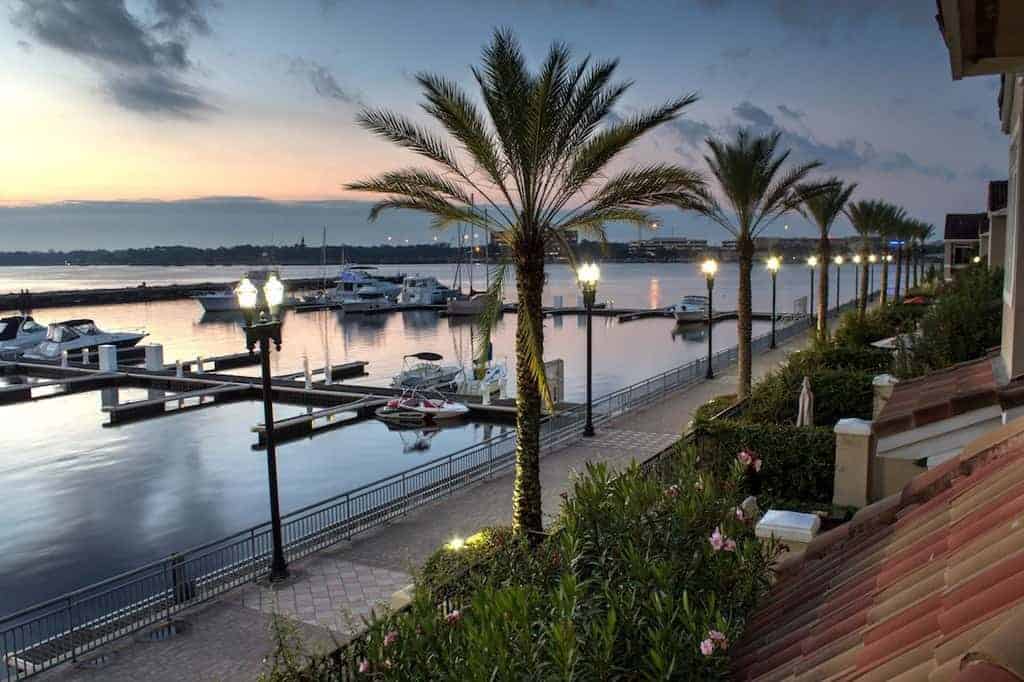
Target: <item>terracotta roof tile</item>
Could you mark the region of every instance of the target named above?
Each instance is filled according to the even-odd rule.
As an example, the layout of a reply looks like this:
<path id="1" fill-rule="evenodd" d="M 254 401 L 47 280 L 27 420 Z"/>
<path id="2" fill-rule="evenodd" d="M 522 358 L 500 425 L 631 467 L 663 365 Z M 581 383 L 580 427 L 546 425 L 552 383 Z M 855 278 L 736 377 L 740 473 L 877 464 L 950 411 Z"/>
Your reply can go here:
<path id="1" fill-rule="evenodd" d="M 872 424 L 874 432 L 879 437 L 889 436 L 931 423 L 1000 403 L 1000 397 L 990 358 L 987 357 L 967 362 L 919 378 L 897 383 L 890 398 Z"/>
<path id="2" fill-rule="evenodd" d="M 814 539 L 802 558 L 790 558 L 765 604 L 751 618 L 745 635 L 732 649 L 734 674 L 738 680 L 877 680 L 941 682 L 945 680 L 1024 680 L 1024 417 L 970 444 L 962 455 L 914 478 L 901 492 L 860 510 L 850 522 Z"/>

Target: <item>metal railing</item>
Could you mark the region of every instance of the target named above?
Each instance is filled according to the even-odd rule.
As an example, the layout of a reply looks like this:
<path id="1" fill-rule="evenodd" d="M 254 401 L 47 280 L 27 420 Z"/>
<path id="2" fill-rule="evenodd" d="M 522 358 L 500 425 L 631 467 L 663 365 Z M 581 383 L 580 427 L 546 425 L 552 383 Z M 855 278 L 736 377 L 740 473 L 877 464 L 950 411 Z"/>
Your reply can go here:
<path id="1" fill-rule="evenodd" d="M 172 620 L 175 614 L 240 585 L 265 576 L 271 554 L 271 529 L 268 521 L 228 537 L 189 550 L 30 607 L 0 620 L 0 654 L 4 663 L 5 680 L 19 680 L 52 667 L 78 658 L 112 641 L 154 625 Z M 416 508 L 513 467 L 515 459 L 515 435 L 512 431 L 292 512 L 282 518 L 286 557 L 294 560 L 381 525 Z M 704 379 L 707 359 L 703 357 L 598 398 L 593 402 L 593 419 L 598 425 L 649 405 L 678 390 Z M 581 439 L 585 416 L 583 405 L 545 418 L 541 426 L 541 454 Z M 810 328 L 810 317 L 802 317 L 776 328 L 777 343 L 782 343 Z M 736 346 L 713 353 L 712 362 L 717 371 L 737 361 Z M 753 338 L 753 353 L 768 349 L 770 333 Z M 853 304 L 844 304 L 837 313 Z"/>

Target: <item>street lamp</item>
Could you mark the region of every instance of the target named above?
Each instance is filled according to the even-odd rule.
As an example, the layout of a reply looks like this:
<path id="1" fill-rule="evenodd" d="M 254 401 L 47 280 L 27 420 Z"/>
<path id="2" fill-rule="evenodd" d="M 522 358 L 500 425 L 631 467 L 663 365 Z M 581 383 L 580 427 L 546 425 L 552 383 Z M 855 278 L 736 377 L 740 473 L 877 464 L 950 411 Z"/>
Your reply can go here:
<path id="1" fill-rule="evenodd" d="M 870 301 L 873 297 L 873 275 L 874 269 L 873 267 L 877 260 L 876 254 L 868 254 L 868 267 L 869 288 L 868 286 L 869 292 L 868 297 Z"/>
<path id="2" fill-rule="evenodd" d="M 974 264 L 978 264 L 982 261 L 980 255 L 977 255 L 972 258 L 972 263 Z"/>
<path id="3" fill-rule="evenodd" d="M 592 419 L 592 312 L 595 301 L 597 285 L 600 277 L 600 269 L 596 263 L 585 263 L 578 270 L 577 276 L 583 295 L 586 311 L 587 347 L 586 371 L 587 375 L 586 386 L 586 421 L 583 433 L 584 437 L 591 437 L 595 435 Z"/>
<path id="4" fill-rule="evenodd" d="M 855 265 L 854 292 L 855 290 L 855 305 L 859 303 L 859 288 L 858 284 L 859 280 L 862 258 L 860 254 L 855 254 L 852 258 L 852 260 Z"/>
<path id="5" fill-rule="evenodd" d="M 771 332 L 770 343 L 770 349 L 776 348 L 776 280 L 778 271 L 781 265 L 780 259 L 775 256 L 770 256 L 766 262 L 766 267 L 771 274 L 772 286 Z"/>
<path id="6" fill-rule="evenodd" d="M 270 369 L 270 347 L 271 341 L 279 351 L 281 344 L 281 322 L 277 311 L 283 300 L 284 287 L 277 275 L 272 272 L 260 291 L 247 276 L 242 278 L 235 290 L 238 301 L 247 321 L 245 325 L 246 345 L 251 355 L 259 345 L 261 363 L 268 478 L 270 497 L 273 548 L 269 579 L 274 582 L 287 578 L 289 573 L 283 550 L 282 531 L 279 504 L 274 423 Z"/>
<path id="7" fill-rule="evenodd" d="M 840 305 L 840 286 L 841 266 L 845 259 L 840 255 L 834 256 L 834 262 L 836 265 L 836 306 L 837 312 Z"/>
<path id="8" fill-rule="evenodd" d="M 708 340 L 707 359 L 707 365 L 705 378 L 709 380 L 714 378 L 714 374 L 712 365 L 713 353 L 712 335 L 713 319 L 713 296 L 714 280 L 718 265 L 714 259 L 709 258 L 702 263 L 701 269 L 706 278 L 708 294 L 707 313 L 707 336 Z"/>
<path id="9" fill-rule="evenodd" d="M 810 276 L 810 307 L 809 307 L 811 323 L 814 327 L 815 320 L 814 297 L 814 290 L 815 270 L 818 264 L 818 260 L 817 256 L 811 255 L 806 261 L 809 268 Z"/>

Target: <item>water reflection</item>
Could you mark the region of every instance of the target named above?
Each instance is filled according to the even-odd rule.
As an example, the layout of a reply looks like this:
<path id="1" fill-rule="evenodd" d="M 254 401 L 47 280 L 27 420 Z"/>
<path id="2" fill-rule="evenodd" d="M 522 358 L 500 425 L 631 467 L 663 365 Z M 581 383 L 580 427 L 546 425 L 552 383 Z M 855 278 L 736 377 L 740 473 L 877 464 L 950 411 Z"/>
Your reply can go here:
<path id="1" fill-rule="evenodd" d="M 698 322 L 678 322 L 670 329 L 670 336 L 674 342 L 678 339 L 688 342 L 698 342 L 704 340 L 707 334 L 707 324 Z"/>

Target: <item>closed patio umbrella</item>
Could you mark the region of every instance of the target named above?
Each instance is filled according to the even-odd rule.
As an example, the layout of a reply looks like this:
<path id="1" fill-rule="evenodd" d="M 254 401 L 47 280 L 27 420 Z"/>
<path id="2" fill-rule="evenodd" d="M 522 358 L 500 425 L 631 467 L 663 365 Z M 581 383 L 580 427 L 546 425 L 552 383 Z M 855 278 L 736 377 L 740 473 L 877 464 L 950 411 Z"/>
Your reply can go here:
<path id="1" fill-rule="evenodd" d="M 806 375 L 803 380 L 801 392 L 799 397 L 797 423 L 798 426 L 813 426 L 814 422 L 814 418 L 813 414 L 814 408 L 814 396 L 811 390 L 809 378 Z"/>

